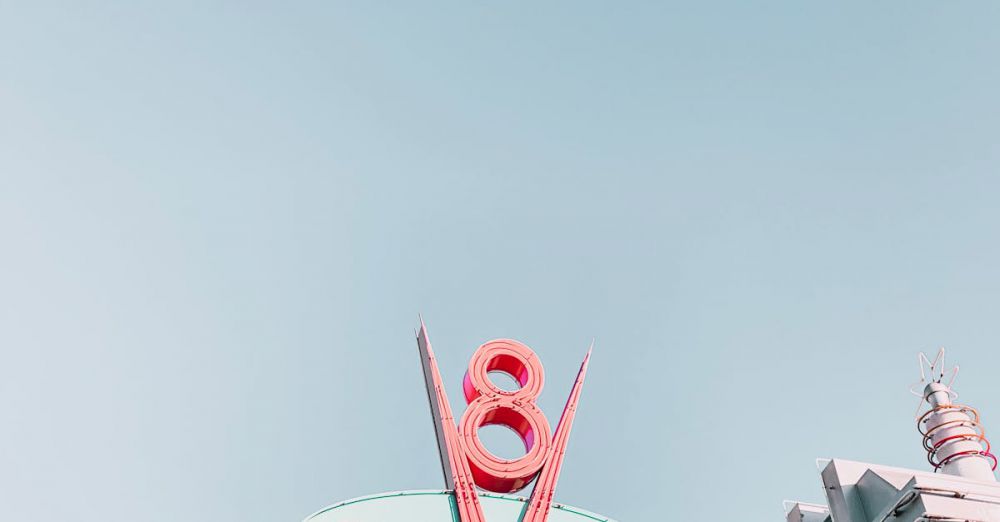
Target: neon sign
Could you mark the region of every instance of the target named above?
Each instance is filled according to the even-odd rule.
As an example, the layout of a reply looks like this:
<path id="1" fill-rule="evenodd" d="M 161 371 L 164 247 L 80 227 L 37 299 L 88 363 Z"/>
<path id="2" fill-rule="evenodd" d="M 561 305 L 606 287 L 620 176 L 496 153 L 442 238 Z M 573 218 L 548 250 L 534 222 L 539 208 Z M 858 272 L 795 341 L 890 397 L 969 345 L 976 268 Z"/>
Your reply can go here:
<path id="1" fill-rule="evenodd" d="M 456 426 L 425 325 L 422 320 L 417 340 L 447 488 L 454 491 L 460 522 L 485 522 L 476 487 L 499 493 L 511 493 L 525 488 L 532 480 L 537 478 L 521 522 L 545 522 L 549 514 L 591 353 L 590 349 L 584 358 L 556 429 L 553 433 L 545 416 L 535 403 L 544 386 L 544 370 L 537 356 L 529 347 L 517 341 L 506 339 L 493 340 L 481 345 L 473 355 L 463 381 L 463 387 L 467 408 Z M 489 452 L 479 439 L 478 428 L 492 424 L 503 425 L 515 431 L 524 443 L 527 453 L 516 459 L 502 459 Z M 511 391 L 500 389 L 487 377 L 490 371 L 500 371 L 511 375 L 520 385 L 519 389 Z"/>

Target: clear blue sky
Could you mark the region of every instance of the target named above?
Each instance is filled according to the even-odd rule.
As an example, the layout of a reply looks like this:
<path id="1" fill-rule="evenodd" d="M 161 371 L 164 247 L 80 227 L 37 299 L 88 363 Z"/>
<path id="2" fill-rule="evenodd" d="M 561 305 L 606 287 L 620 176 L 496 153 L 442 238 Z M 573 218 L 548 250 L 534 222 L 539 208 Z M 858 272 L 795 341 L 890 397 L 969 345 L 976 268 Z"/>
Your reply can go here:
<path id="1" fill-rule="evenodd" d="M 418 312 L 425 315 L 457 411 L 463 367 L 477 344 L 497 336 L 521 339 L 541 354 L 549 379 L 540 405 L 554 422 L 591 337 L 598 340 L 557 498 L 623 520 L 779 520 L 783 498 L 821 499 L 813 458 L 835 456 L 924 469 L 908 386 L 917 376 L 915 352 L 945 344 L 964 369 L 957 385 L 965 400 L 980 407 L 987 427 L 1000 430 L 1000 303 L 1000 96 L 1000 3 L 971 1 L 803 2 L 353 2 L 39 2 L 0 3 L 0 519 L 16 520 L 292 522 L 331 502 L 363 494 L 442 485 L 413 336 Z"/>

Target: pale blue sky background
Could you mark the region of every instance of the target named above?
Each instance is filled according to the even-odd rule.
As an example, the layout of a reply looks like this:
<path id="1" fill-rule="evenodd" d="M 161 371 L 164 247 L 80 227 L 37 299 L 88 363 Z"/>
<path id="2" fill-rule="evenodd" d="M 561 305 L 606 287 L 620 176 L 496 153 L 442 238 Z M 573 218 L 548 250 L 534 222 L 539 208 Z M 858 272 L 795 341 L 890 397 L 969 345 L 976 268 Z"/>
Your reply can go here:
<path id="1" fill-rule="evenodd" d="M 477 344 L 495 337 L 517 337 L 540 352 L 549 380 L 540 404 L 554 422 L 591 337 L 597 344 L 557 499 L 625 520 L 780 520 L 782 498 L 821 499 L 814 457 L 836 456 L 925 469 L 907 387 L 916 377 L 915 352 L 947 344 L 964 369 L 957 385 L 965 400 L 981 408 L 987 427 L 1000 430 L 1000 304 L 1000 177 L 1000 3 L 983 1 L 597 3 L 593 2 L 283 2 L 0 2 L 0 519 L 23 521 L 294 521 L 338 499 L 389 490 L 442 487 L 412 331 L 424 313 L 457 411 L 463 367 Z"/>

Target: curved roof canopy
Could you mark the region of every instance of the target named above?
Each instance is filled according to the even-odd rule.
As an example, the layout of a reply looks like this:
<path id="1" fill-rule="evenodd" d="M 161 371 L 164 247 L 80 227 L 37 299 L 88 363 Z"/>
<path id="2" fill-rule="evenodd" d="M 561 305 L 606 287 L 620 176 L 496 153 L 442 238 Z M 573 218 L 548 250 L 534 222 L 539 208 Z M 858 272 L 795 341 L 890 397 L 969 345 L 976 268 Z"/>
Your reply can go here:
<path id="1" fill-rule="evenodd" d="M 384 493 L 348 500 L 324 509 L 306 518 L 305 522 L 441 522 L 451 522 L 459 519 L 451 491 L 429 490 L 425 491 L 408 491 Z M 526 498 L 482 492 L 479 496 L 486 518 L 491 522 L 518 522 L 527 503 Z M 565 505 L 553 504 L 548 520 L 552 522 L 616 522 L 609 518 Z"/>

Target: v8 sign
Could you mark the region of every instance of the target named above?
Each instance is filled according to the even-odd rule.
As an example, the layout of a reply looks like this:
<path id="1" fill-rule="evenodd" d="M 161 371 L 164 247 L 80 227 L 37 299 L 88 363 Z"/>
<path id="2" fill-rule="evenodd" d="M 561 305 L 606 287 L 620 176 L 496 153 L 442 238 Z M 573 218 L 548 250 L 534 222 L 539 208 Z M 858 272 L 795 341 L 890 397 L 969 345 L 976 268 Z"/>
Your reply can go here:
<path id="1" fill-rule="evenodd" d="M 535 353 L 523 343 L 507 339 L 494 340 L 481 345 L 473 355 L 463 381 L 463 389 L 468 407 L 456 427 L 425 325 L 422 321 L 417 340 L 447 488 L 454 491 L 460 522 L 486 522 L 476 487 L 499 493 L 510 493 L 520 490 L 537 478 L 521 522 L 544 522 L 548 519 L 558 478 L 587 369 L 590 351 L 585 356 L 561 417 L 553 434 L 545 416 L 535 403 L 544 385 L 544 370 Z M 491 424 L 504 425 L 519 434 L 527 450 L 525 455 L 517 459 L 502 459 L 487 451 L 478 436 L 478 428 Z M 510 392 L 499 388 L 487 377 L 490 371 L 501 371 L 513 377 L 521 387 Z"/>
<path id="2" fill-rule="evenodd" d="M 438 444 L 446 489 L 384 493 L 348 500 L 324 509 L 307 518 L 307 522 L 613 522 L 609 518 L 552 501 L 590 358 L 589 350 L 580 367 L 561 416 L 554 430 L 535 402 L 544 387 L 545 373 L 537 355 L 527 346 L 515 340 L 499 339 L 482 344 L 473 354 L 461 385 L 467 406 L 456 423 L 426 328 L 421 320 L 417 342 Z M 503 425 L 516 432 L 524 442 L 525 454 L 515 459 L 500 458 L 487 450 L 479 437 L 478 430 L 485 425 Z M 512 377 L 519 386 L 514 390 L 500 389 L 489 377 L 490 372 L 503 372 Z M 529 487 L 535 481 L 529 499 L 510 494 Z"/>

